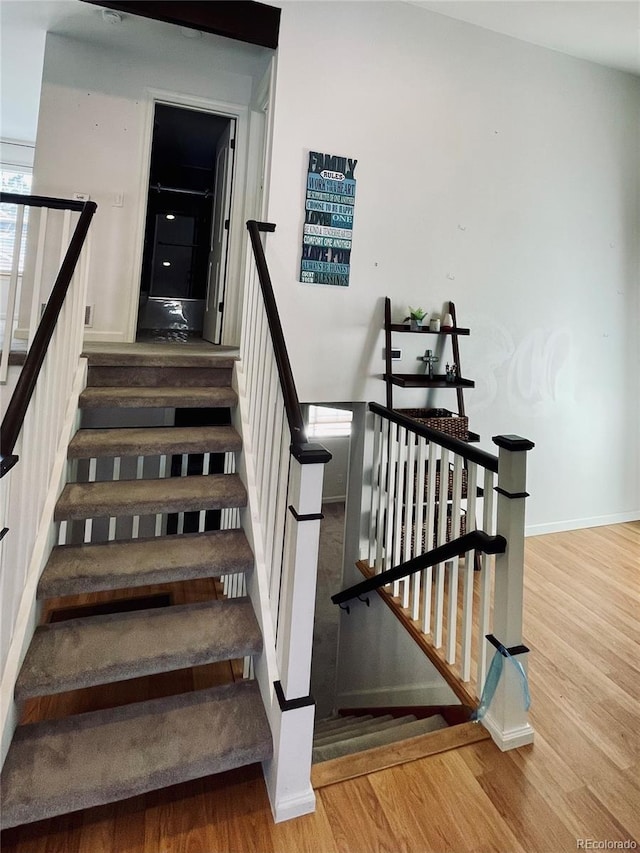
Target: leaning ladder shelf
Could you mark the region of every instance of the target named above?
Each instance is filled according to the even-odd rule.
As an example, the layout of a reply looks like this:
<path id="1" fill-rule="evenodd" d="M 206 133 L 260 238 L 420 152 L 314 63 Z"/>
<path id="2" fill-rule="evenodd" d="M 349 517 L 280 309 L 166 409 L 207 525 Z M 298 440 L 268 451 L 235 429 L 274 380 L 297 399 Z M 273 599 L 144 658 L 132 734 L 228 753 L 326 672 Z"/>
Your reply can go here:
<path id="1" fill-rule="evenodd" d="M 384 379 L 386 384 L 386 404 L 388 409 L 393 409 L 393 387 L 412 388 L 456 389 L 458 416 L 465 416 L 465 411 L 463 391 L 476 385 L 473 381 L 462 377 L 460 359 L 458 337 L 470 335 L 470 329 L 458 327 L 454 302 L 449 301 L 448 309 L 453 319 L 453 326 L 436 332 L 428 328 L 412 329 L 409 324 L 397 324 L 391 322 L 391 300 L 387 297 L 385 301 L 385 369 Z M 451 337 L 452 353 L 452 362 L 456 368 L 458 378 L 453 382 L 448 381 L 444 374 L 436 374 L 431 377 L 421 373 L 409 374 L 394 373 L 392 367 L 392 333 L 406 333 Z M 469 431 L 467 441 L 479 441 L 479 435 Z"/>

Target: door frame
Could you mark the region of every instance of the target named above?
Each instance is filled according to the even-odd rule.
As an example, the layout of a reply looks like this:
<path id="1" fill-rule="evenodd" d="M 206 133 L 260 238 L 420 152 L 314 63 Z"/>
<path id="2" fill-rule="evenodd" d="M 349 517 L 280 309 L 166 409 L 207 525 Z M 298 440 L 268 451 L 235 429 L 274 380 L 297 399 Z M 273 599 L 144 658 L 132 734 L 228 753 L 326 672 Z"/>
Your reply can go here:
<path id="1" fill-rule="evenodd" d="M 228 305 L 236 309 L 229 312 L 233 315 L 240 312 L 241 306 L 235 304 L 242 296 L 241 287 L 232 287 L 230 283 L 242 281 L 245 208 L 248 200 L 253 194 L 247 186 L 247 164 L 249 155 L 253 158 L 257 156 L 254 143 L 249 152 L 249 107 L 228 102 L 212 100 L 173 91 L 145 88 L 146 101 L 145 114 L 138 160 L 140 164 L 140 177 L 138 187 L 138 209 L 136 219 L 134 260 L 132 267 L 127 325 L 124 339 L 134 343 L 136 336 L 144 241 L 149 190 L 149 175 L 153 134 L 153 126 L 156 103 L 211 113 L 236 120 L 236 136 L 229 236 L 225 314 Z M 238 344 L 239 340 L 228 340 L 226 316 L 223 321 L 221 344 Z M 235 339 L 235 328 L 231 333 Z"/>

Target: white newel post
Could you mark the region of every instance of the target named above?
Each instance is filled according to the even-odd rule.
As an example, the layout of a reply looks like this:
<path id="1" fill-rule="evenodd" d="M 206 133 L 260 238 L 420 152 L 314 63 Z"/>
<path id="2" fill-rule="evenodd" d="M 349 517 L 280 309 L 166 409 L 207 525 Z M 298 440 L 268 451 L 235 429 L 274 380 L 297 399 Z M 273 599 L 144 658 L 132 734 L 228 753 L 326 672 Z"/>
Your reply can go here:
<path id="1" fill-rule="evenodd" d="M 274 684 L 274 704 L 279 706 L 278 724 L 274 733 L 274 759 L 265 766 L 265 775 L 276 822 L 283 821 L 315 810 L 315 798 L 310 779 L 315 704 L 310 694 L 310 680 L 318 552 L 320 528 L 324 466 L 331 458 L 331 454 L 319 445 L 306 444 L 292 449 L 276 646 L 280 680 Z"/>
<path id="2" fill-rule="evenodd" d="M 526 468 L 527 452 L 534 447 L 533 442 L 515 435 L 495 436 L 492 440 L 499 448 L 497 515 L 496 533 L 507 539 L 506 553 L 496 555 L 493 624 L 493 634 L 502 646 L 509 649 L 527 673 L 527 650 L 522 645 L 524 574 L 524 537 L 526 490 Z M 511 661 L 505 658 L 501 677 L 492 702 L 483 722 L 500 749 L 505 750 L 519 747 L 533 742 L 534 734 L 524 702 L 522 678 Z M 496 648 L 487 641 L 488 660 L 493 657 Z"/>

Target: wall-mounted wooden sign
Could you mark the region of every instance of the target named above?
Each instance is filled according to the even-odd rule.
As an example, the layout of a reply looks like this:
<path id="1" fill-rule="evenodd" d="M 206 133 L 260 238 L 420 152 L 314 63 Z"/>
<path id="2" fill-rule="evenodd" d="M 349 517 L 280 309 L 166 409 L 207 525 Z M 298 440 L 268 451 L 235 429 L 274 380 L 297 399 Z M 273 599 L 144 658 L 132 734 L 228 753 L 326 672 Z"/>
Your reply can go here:
<path id="1" fill-rule="evenodd" d="M 302 283 L 348 286 L 349 280 L 356 182 L 354 175 L 358 160 L 310 151 L 307 180 L 300 279 Z"/>

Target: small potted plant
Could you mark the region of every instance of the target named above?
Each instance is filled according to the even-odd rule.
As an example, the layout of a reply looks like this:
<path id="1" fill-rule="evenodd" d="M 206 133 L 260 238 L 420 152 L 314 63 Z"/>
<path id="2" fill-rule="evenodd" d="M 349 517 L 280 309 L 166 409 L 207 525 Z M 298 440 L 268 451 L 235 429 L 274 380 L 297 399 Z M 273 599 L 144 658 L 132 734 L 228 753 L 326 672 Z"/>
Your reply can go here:
<path id="1" fill-rule="evenodd" d="M 420 308 L 413 308 L 409 305 L 409 316 L 405 318 L 404 322 L 410 321 L 410 327 L 412 331 L 417 331 L 421 329 L 423 321 L 426 316 L 426 312 Z"/>

